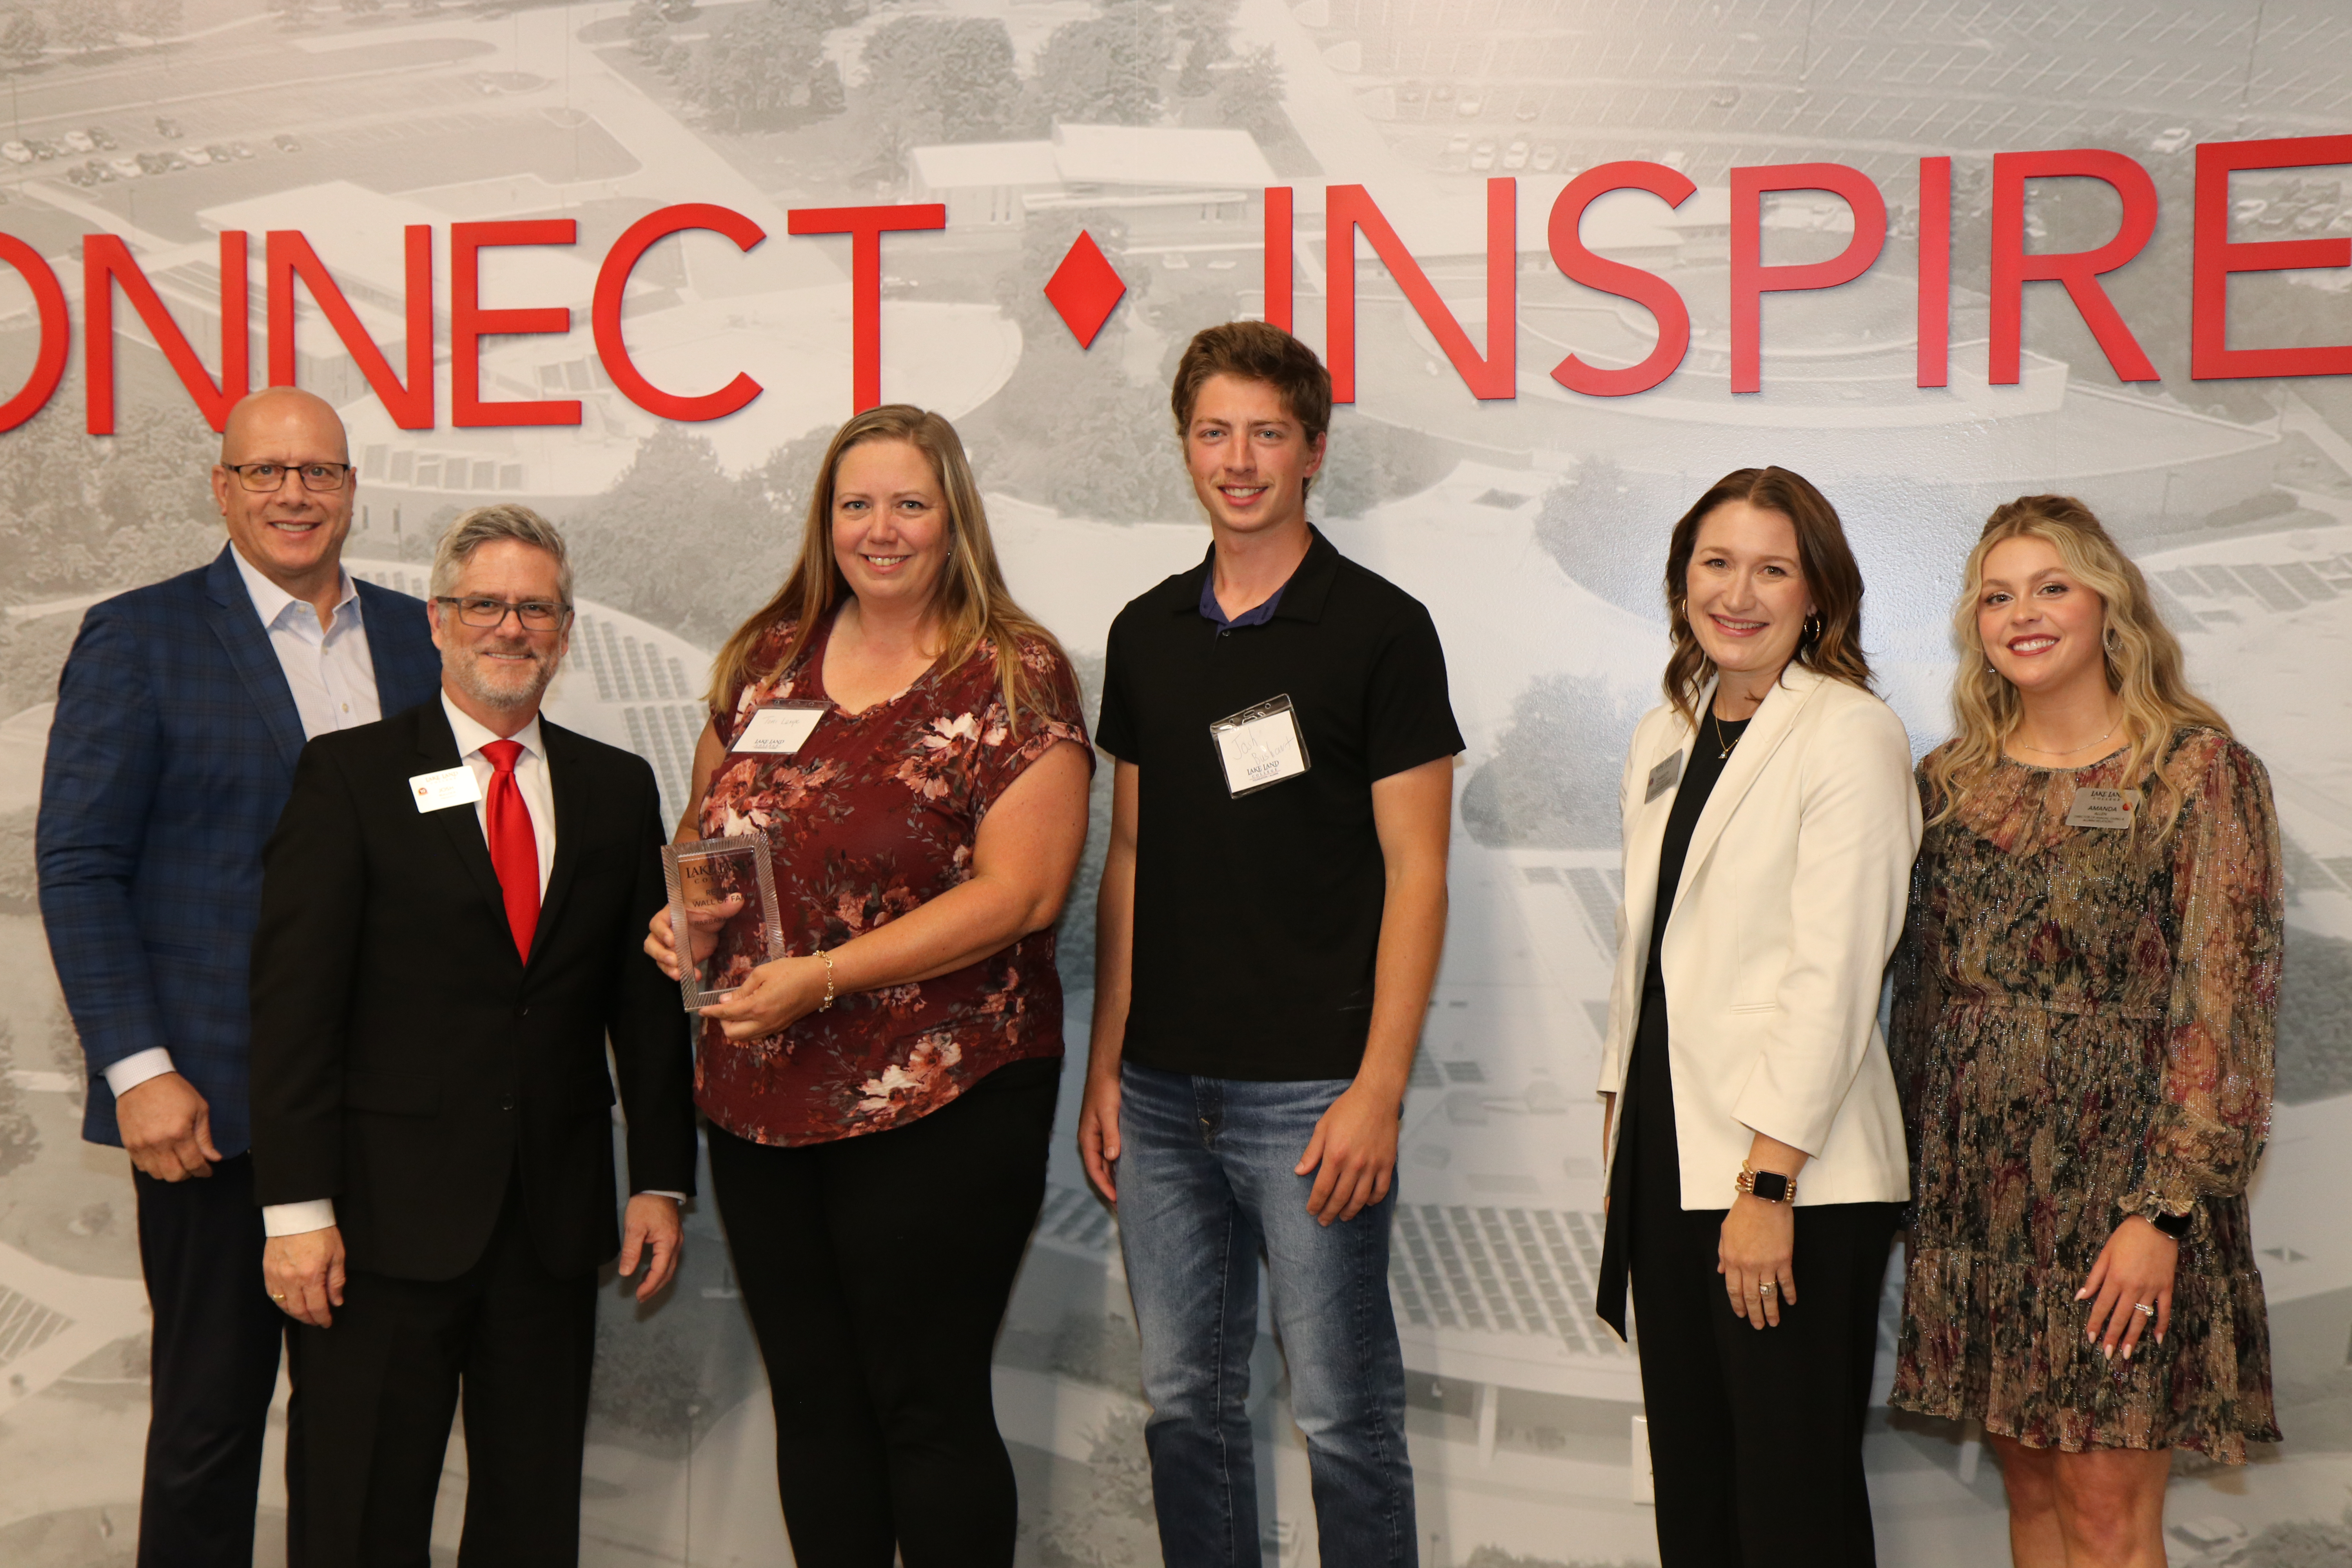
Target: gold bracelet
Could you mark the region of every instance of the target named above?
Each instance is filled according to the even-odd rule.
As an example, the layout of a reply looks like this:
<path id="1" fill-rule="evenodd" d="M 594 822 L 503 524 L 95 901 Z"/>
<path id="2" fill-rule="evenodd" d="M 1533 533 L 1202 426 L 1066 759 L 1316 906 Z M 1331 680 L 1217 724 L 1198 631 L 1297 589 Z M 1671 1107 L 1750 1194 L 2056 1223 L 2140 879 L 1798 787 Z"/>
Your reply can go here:
<path id="1" fill-rule="evenodd" d="M 828 1010 L 835 1005 L 835 995 L 833 956 L 825 950 L 818 949 L 814 955 L 823 961 L 825 968 L 825 986 L 824 994 L 816 1010 L 820 1012 Z"/>

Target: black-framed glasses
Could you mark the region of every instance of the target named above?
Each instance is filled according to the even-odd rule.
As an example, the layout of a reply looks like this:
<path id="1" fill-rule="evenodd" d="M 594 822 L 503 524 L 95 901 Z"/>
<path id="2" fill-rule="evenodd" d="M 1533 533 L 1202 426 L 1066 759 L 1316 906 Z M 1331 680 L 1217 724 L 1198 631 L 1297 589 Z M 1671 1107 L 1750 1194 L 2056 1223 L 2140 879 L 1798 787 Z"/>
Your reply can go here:
<path id="1" fill-rule="evenodd" d="M 348 463 L 310 463 L 292 465 L 263 461 L 221 466 L 237 476 L 246 490 L 267 493 L 279 489 L 289 471 L 298 474 L 302 488 L 312 492 L 333 492 L 344 489 L 354 466 Z"/>
<path id="2" fill-rule="evenodd" d="M 436 595 L 434 603 L 453 607 L 461 624 L 481 629 L 493 629 L 502 625 L 510 612 L 526 630 L 541 631 L 556 628 L 570 616 L 572 607 L 563 602 L 552 600 L 508 601 L 486 595 Z"/>

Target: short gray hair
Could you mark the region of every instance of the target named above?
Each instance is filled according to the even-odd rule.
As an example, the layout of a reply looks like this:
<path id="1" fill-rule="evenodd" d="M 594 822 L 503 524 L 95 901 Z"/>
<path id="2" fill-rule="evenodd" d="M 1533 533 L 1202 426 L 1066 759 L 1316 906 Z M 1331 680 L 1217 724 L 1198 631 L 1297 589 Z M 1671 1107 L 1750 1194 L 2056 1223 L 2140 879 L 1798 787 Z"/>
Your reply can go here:
<path id="1" fill-rule="evenodd" d="M 573 573 L 563 538 L 554 525 L 528 507 L 510 503 L 497 503 L 470 510 L 455 519 L 436 547 L 431 575 L 431 593 L 437 597 L 451 595 L 459 574 L 481 547 L 499 541 L 512 541 L 541 549 L 554 559 L 559 572 L 559 594 L 567 606 L 572 602 Z"/>

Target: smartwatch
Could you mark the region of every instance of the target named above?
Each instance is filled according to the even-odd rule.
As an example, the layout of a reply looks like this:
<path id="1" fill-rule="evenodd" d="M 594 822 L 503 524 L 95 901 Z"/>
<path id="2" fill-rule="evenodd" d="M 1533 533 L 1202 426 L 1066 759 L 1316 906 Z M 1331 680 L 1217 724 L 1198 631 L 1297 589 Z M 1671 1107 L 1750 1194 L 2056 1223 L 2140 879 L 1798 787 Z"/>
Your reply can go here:
<path id="1" fill-rule="evenodd" d="M 1738 1191 L 1769 1204 L 1788 1204 L 1793 1202 L 1796 1187 L 1795 1178 L 1779 1173 L 1755 1170 L 1749 1162 L 1743 1161 L 1741 1171 L 1736 1181 Z"/>
<path id="2" fill-rule="evenodd" d="M 2142 1211 L 2142 1216 L 2162 1233 L 2177 1242 L 2183 1238 L 2193 1226 L 2194 1210 L 2178 1215 L 2167 1214 L 2151 1206 Z"/>

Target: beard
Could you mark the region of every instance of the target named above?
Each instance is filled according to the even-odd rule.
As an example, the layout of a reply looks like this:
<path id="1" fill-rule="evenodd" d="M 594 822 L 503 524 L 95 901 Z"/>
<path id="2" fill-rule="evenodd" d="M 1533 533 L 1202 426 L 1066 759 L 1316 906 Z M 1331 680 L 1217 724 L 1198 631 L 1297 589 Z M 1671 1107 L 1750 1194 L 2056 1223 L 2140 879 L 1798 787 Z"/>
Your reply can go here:
<path id="1" fill-rule="evenodd" d="M 561 656 L 559 649 L 541 649 L 529 643 L 498 639 L 479 647 L 454 646 L 443 649 L 444 671 L 467 696 L 491 709 L 509 710 L 534 705 L 555 676 Z M 530 658 L 529 664 L 499 662 L 485 657 L 489 654 L 522 654 Z"/>

